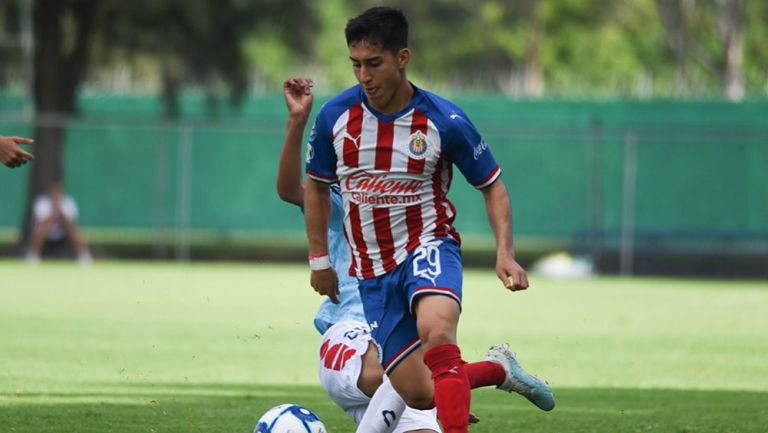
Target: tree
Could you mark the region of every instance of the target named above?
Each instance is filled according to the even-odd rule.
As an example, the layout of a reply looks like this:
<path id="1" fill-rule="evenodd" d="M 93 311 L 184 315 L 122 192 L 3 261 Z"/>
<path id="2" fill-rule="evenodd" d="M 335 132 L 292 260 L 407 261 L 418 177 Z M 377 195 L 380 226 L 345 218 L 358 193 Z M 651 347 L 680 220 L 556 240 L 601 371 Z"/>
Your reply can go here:
<path id="1" fill-rule="evenodd" d="M 199 85 L 205 89 L 211 113 L 216 113 L 221 88 L 227 87 L 231 104 L 237 106 L 248 88 L 250 67 L 243 46 L 247 38 L 263 27 L 287 41 L 286 48 L 297 51 L 309 45 L 314 27 L 314 20 L 309 12 L 309 2 L 304 0 L 283 1 L 275 0 L 246 1 L 240 0 L 142 0 L 138 2 L 116 2 L 106 16 L 111 25 L 103 30 L 103 51 L 98 54 L 103 63 L 122 61 L 115 54 L 123 57 L 141 55 L 156 59 L 159 66 L 162 86 L 161 94 L 166 108 L 166 117 L 172 119 L 179 117 L 178 100 L 180 91 L 184 86 Z M 289 22 L 296 16 L 303 17 L 302 26 L 273 26 L 277 22 Z"/>
<path id="2" fill-rule="evenodd" d="M 179 113 L 177 101 L 179 90 L 184 84 L 199 83 L 206 88 L 211 107 L 216 107 L 218 87 L 228 87 L 231 101 L 237 105 L 247 89 L 249 68 L 242 48 L 242 42 L 258 25 L 286 21 L 296 16 L 306 16 L 307 4 L 305 0 L 282 1 L 278 0 L 139 0 L 131 2 L 116 0 L 64 0 L 54 1 L 34 0 L 34 17 L 36 36 L 35 59 L 35 89 L 36 117 L 35 121 L 36 159 L 31 171 L 21 243 L 29 239 L 31 206 L 35 197 L 48 189 L 50 183 L 62 181 L 64 177 L 63 150 L 66 120 L 77 113 L 77 94 L 88 73 L 96 66 L 115 61 L 118 56 L 130 57 L 138 54 L 152 56 L 160 66 L 163 86 L 161 93 L 165 102 L 167 118 L 176 118 Z M 292 46 L 303 46 L 313 26 L 305 25 L 303 31 L 296 31 L 293 26 L 282 29 L 284 39 L 293 41 Z"/>
<path id="3" fill-rule="evenodd" d="M 736 101 L 742 99 L 744 95 L 744 87 L 742 67 L 743 63 L 744 41 L 744 24 L 745 20 L 744 13 L 744 0 L 716 0 L 717 12 L 717 32 L 724 46 L 724 60 L 721 72 L 721 77 L 723 92 L 728 99 Z"/>
<path id="4" fill-rule="evenodd" d="M 26 206 L 21 235 L 21 243 L 25 244 L 31 233 L 31 210 L 34 198 L 48 189 L 50 185 L 63 180 L 63 151 L 65 124 L 62 120 L 76 111 L 75 98 L 89 65 L 90 43 L 102 4 L 97 0 L 71 0 L 51 1 L 37 0 L 34 5 L 35 39 L 34 89 L 35 111 L 34 136 L 36 140 L 35 162 L 31 167 Z"/>

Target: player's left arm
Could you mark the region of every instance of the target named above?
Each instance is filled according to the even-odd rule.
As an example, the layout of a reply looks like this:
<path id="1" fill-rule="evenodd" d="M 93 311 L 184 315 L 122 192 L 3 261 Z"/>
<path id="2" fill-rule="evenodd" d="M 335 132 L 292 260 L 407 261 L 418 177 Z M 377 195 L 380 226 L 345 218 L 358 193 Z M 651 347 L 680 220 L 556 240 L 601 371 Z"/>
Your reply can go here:
<path id="1" fill-rule="evenodd" d="M 485 141 L 463 111 L 457 109 L 447 122 L 447 148 L 449 157 L 464 175 L 469 183 L 482 191 L 490 224 L 495 236 L 497 247 L 497 259 L 496 272 L 505 287 L 513 291 L 526 289 L 528 285 L 526 273 L 516 261 L 512 235 L 512 219 L 511 207 L 505 186 L 500 180 L 501 170 Z"/>
<path id="2" fill-rule="evenodd" d="M 505 185 L 498 180 L 482 190 L 489 221 L 495 236 L 497 251 L 496 271 L 497 275 L 507 289 L 514 291 L 527 289 L 529 284 L 525 270 L 516 262 L 513 238 L 511 205 Z"/>

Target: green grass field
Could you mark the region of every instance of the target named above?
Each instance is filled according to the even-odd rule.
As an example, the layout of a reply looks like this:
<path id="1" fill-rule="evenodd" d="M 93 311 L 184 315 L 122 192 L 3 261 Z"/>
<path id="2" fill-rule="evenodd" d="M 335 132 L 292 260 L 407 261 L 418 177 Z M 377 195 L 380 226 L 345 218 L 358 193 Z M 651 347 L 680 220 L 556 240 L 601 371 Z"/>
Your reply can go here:
<path id="1" fill-rule="evenodd" d="M 328 400 L 316 380 L 315 355 L 319 337 L 310 322 L 320 298 L 308 287 L 307 267 L 269 264 L 250 265 L 119 263 L 98 262 L 88 270 L 69 263 L 46 263 L 33 269 L 19 262 L 0 261 L 0 432 L 250 432 L 260 414 L 273 405 L 286 402 L 305 404 L 319 414 L 331 433 L 354 432 L 354 424 Z M 465 273 L 465 307 L 460 326 L 460 341 L 465 359 L 478 360 L 492 343 L 509 341 L 525 368 L 549 380 L 559 404 L 552 413 L 541 413 L 521 397 L 489 389 L 473 393 L 473 409 L 482 419 L 472 432 L 768 432 L 768 282 L 750 282 L 604 278 L 574 281 L 549 280 L 533 277 L 531 290 L 513 294 L 503 290 L 490 269 Z"/>

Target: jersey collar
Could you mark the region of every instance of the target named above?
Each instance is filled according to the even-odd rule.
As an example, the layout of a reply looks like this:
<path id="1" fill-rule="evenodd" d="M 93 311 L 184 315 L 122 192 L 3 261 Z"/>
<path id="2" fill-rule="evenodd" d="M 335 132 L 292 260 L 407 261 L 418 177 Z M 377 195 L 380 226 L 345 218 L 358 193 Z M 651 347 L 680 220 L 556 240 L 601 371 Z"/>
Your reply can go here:
<path id="1" fill-rule="evenodd" d="M 411 82 L 408 83 L 412 86 L 414 93 L 408 105 L 403 109 L 397 112 L 389 114 L 385 114 L 380 112 L 371 106 L 364 93 L 362 87 L 358 84 L 358 91 L 361 99 L 366 109 L 378 119 L 384 122 L 389 122 L 401 117 L 411 111 L 418 103 L 422 97 L 422 93 L 420 89 Z"/>

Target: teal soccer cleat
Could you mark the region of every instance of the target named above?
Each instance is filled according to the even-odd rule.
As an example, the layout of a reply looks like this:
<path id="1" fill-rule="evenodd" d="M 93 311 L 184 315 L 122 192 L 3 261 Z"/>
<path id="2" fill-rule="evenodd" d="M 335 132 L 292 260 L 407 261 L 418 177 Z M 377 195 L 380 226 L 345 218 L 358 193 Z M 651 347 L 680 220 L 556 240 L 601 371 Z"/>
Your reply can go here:
<path id="1" fill-rule="evenodd" d="M 503 367 L 506 373 L 506 380 L 496 388 L 512 393 L 515 392 L 522 395 L 543 411 L 551 411 L 555 406 L 555 402 L 553 394 L 546 382 L 526 372 L 519 364 L 514 353 L 510 351 L 508 344 L 493 345 L 486 354 L 485 360 L 499 364 Z"/>

